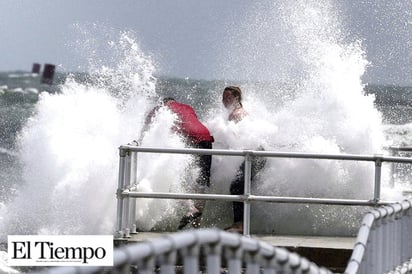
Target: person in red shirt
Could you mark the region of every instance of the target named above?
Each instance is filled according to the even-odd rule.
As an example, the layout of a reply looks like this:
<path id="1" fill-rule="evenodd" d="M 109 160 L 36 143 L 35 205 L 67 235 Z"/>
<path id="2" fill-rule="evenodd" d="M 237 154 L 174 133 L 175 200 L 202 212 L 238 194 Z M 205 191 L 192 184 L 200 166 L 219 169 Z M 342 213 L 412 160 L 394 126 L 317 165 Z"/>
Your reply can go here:
<path id="1" fill-rule="evenodd" d="M 167 107 L 171 111 L 177 115 L 177 118 L 171 130 L 183 138 L 187 146 L 192 148 L 207 149 L 212 149 L 212 144 L 214 140 L 207 127 L 200 122 L 193 108 L 189 105 L 178 102 L 173 98 L 166 98 L 162 100 L 161 104 L 157 106 L 148 114 L 143 131 L 146 131 L 152 122 L 158 110 L 163 107 Z M 210 186 L 210 171 L 212 160 L 212 155 L 195 155 L 195 163 L 200 167 L 200 173 L 196 181 L 199 186 L 200 192 L 204 193 L 206 189 Z M 194 202 L 194 206 L 181 220 L 178 227 L 179 230 L 183 228 L 190 223 L 194 228 L 198 228 L 200 226 L 200 222 L 205 203 L 205 200 L 199 200 Z"/>

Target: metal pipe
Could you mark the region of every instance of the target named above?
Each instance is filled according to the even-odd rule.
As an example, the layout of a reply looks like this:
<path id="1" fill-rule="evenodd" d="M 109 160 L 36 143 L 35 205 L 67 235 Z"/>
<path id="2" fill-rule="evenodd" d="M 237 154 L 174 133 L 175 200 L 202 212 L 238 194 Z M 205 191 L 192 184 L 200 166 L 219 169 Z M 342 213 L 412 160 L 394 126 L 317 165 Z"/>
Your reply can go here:
<path id="1" fill-rule="evenodd" d="M 116 193 L 117 203 L 117 214 L 116 227 L 116 231 L 117 237 L 123 237 L 122 232 L 123 212 L 123 195 L 121 195 L 123 190 L 124 180 L 125 155 L 125 153 L 124 149 L 120 148 L 119 151 L 119 169 L 118 184 L 118 188 Z"/>
<path id="2" fill-rule="evenodd" d="M 390 170 L 391 168 L 390 177 L 390 181 L 389 183 L 391 188 L 394 188 L 395 184 L 394 180 L 395 168 L 396 163 L 392 162 L 391 163 Z M 395 152 L 394 150 L 390 150 L 390 156 L 395 156 Z"/>
<path id="3" fill-rule="evenodd" d="M 125 234 L 125 237 L 130 237 L 130 225 L 131 227 L 130 218 L 130 204 L 129 197 L 125 197 L 123 201 L 124 212 L 123 217 L 124 222 L 122 223 Z M 131 177 L 131 159 L 130 155 L 131 153 L 129 150 L 125 157 L 125 170 L 124 183 L 123 188 L 125 189 L 129 189 L 130 185 Z"/>
<path id="4" fill-rule="evenodd" d="M 268 196 L 249 195 L 248 197 L 242 195 L 209 194 L 180 193 L 160 192 L 136 192 L 127 190 L 122 192 L 120 195 L 131 198 L 148 198 L 171 199 L 187 199 L 210 200 L 243 201 L 243 200 L 252 201 L 256 201 L 280 203 L 315 204 L 338 205 L 354 205 L 352 206 L 360 205 L 369 206 L 386 205 L 395 202 L 393 201 L 381 201 L 367 200 L 345 199 L 316 198 L 294 197 Z"/>
<path id="5" fill-rule="evenodd" d="M 400 151 L 408 152 L 412 152 L 412 146 L 390 146 L 389 145 L 388 150 L 393 151 L 399 152 Z"/>
<path id="6" fill-rule="evenodd" d="M 244 177 L 244 194 L 245 200 L 243 200 L 244 206 L 244 210 L 243 215 L 244 213 L 243 230 L 243 235 L 248 236 L 250 235 L 250 200 L 246 199 L 251 195 L 251 156 L 248 152 L 245 156 Z"/>
<path id="7" fill-rule="evenodd" d="M 131 154 L 131 171 L 130 169 L 131 175 L 131 183 L 132 185 L 136 185 L 138 183 L 137 179 L 138 180 L 137 168 L 138 162 L 138 152 L 132 151 Z"/>
<path id="8" fill-rule="evenodd" d="M 376 155 L 375 166 L 375 173 L 374 192 L 374 200 L 379 202 L 380 198 L 381 178 L 382 160 L 382 156 L 380 155 Z"/>
<path id="9" fill-rule="evenodd" d="M 130 233 L 134 234 L 137 233 L 137 229 L 136 222 L 135 217 L 136 219 L 136 200 L 134 199 L 129 199 L 129 203 L 130 209 L 129 217 L 130 221 L 129 220 Z M 131 152 L 131 161 L 130 174 L 131 181 L 129 187 L 133 187 L 132 186 L 137 184 L 137 178 L 138 180 L 137 171 L 137 152 Z"/>
<path id="10" fill-rule="evenodd" d="M 370 161 L 374 161 L 376 156 L 366 155 L 342 154 L 323 154 L 292 152 L 278 152 L 264 151 L 246 150 L 242 150 L 206 149 L 182 148 L 166 148 L 144 147 L 138 147 L 129 145 L 125 145 L 121 147 L 133 151 L 149 153 L 158 153 L 181 154 L 204 154 L 213 155 L 236 156 L 244 156 L 248 154 L 258 157 L 266 157 L 289 158 L 318 159 L 333 160 L 347 160 Z M 410 161 L 412 164 L 412 159 Z"/>
<path id="11" fill-rule="evenodd" d="M 122 148 L 132 151 L 150 153 L 186 154 L 203 154 L 212 155 L 235 156 L 244 156 L 247 154 L 258 157 L 290 158 L 305 159 L 313 159 L 336 160 L 368 161 L 374 161 L 379 159 L 383 162 L 389 162 L 412 163 L 412 158 L 398 157 L 375 155 L 341 154 L 332 154 L 312 153 L 290 152 L 257 151 L 253 150 L 235 150 L 213 149 L 178 148 L 164 148 L 144 147 L 140 147 L 129 145 L 123 145 Z"/>

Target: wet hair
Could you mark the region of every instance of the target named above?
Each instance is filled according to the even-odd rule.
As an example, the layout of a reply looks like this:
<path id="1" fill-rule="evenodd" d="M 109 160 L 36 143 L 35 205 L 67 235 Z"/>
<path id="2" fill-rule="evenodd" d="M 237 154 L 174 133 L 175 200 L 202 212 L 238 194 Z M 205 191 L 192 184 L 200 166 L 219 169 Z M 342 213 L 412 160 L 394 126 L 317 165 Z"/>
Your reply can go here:
<path id="1" fill-rule="evenodd" d="M 242 98 L 242 92 L 240 88 L 236 86 L 228 86 L 226 87 L 225 87 L 224 91 L 228 90 L 229 91 L 230 91 L 232 95 L 238 98 L 238 101 L 241 106 L 242 106 L 242 102 L 241 104 Z"/>

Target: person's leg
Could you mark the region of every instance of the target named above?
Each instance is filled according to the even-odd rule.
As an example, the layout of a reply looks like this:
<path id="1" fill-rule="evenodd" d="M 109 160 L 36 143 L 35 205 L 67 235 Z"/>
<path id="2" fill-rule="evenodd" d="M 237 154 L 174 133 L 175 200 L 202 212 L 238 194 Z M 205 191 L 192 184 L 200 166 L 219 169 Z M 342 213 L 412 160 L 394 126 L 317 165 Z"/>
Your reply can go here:
<path id="1" fill-rule="evenodd" d="M 210 185 L 210 173 L 212 161 L 212 156 L 210 155 L 196 155 L 196 163 L 199 167 L 200 169 L 200 173 L 196 181 L 197 184 L 204 187 L 209 187 Z M 195 146 L 197 147 L 195 148 L 204 149 L 212 149 L 212 143 L 210 142 L 201 142 Z"/>
<path id="2" fill-rule="evenodd" d="M 236 232 L 242 234 L 243 232 L 244 208 L 244 202 L 232 202 L 233 212 L 233 225 L 225 229 L 230 232 Z M 244 161 L 237 172 L 235 180 L 232 181 L 230 188 L 230 194 L 235 195 L 240 195 L 244 194 L 244 179 L 245 181 L 244 174 L 245 163 Z M 266 158 L 256 157 L 252 159 L 251 166 L 251 183 L 253 183 L 255 178 L 258 173 L 262 170 L 266 163 Z"/>
<path id="3" fill-rule="evenodd" d="M 225 228 L 225 230 L 229 232 L 233 232 L 241 234 L 243 233 L 243 222 L 244 206 L 243 202 L 232 202 L 233 216 L 233 224 L 229 227 Z M 244 169 L 245 163 L 243 162 L 241 166 L 239 168 L 236 175 L 235 179 L 231 182 L 230 189 L 230 194 L 235 195 L 240 195 L 244 194 Z"/>
<path id="4" fill-rule="evenodd" d="M 240 195 L 244 194 L 244 169 L 245 163 L 243 162 L 238 171 L 235 178 L 232 182 L 230 186 L 230 194 L 235 195 Z M 235 223 L 239 222 L 243 222 L 243 215 L 244 209 L 243 202 L 234 202 L 232 203 L 233 211 L 233 222 Z"/>
<path id="5" fill-rule="evenodd" d="M 197 193 L 205 193 L 206 189 L 210 186 L 210 172 L 212 160 L 212 155 L 195 155 L 195 161 L 196 165 L 200 168 L 200 172 L 198 178 L 196 179 Z M 188 224 L 191 223 L 192 227 L 196 228 L 200 227 L 200 223 L 203 211 L 205 204 L 205 200 L 196 200 L 193 204 L 194 208 L 191 209 L 181 220 L 178 228 L 179 230 L 183 228 Z M 212 149 L 212 142 L 199 142 L 201 143 L 191 145 L 193 148 Z"/>

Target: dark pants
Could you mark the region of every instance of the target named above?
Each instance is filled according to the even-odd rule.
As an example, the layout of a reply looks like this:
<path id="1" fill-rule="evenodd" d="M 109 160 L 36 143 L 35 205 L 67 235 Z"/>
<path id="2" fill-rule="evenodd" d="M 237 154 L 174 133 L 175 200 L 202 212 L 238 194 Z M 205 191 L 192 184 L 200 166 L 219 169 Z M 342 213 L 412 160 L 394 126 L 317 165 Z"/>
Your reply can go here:
<path id="1" fill-rule="evenodd" d="M 212 161 L 212 156 L 210 155 L 195 155 L 195 161 L 196 165 L 200 167 L 200 173 L 196 181 L 199 185 L 206 187 L 210 187 L 210 172 Z M 212 142 L 204 141 L 197 143 L 189 145 L 194 148 L 205 149 L 212 149 Z"/>
<path id="2" fill-rule="evenodd" d="M 244 187 L 245 173 L 244 175 L 245 162 L 243 162 L 237 172 L 235 179 L 231 183 L 230 190 L 230 194 L 239 195 L 244 194 Z M 251 179 L 252 183 L 256 176 L 259 171 L 262 170 L 266 163 L 266 159 L 261 157 L 254 157 L 251 162 Z M 234 223 L 239 222 L 243 222 L 244 214 L 244 206 L 243 202 L 233 202 L 233 207 Z"/>

